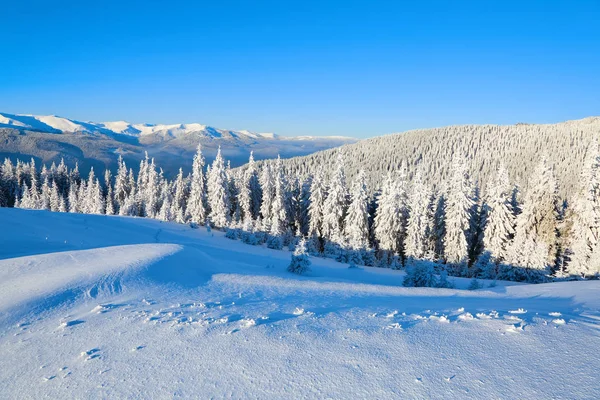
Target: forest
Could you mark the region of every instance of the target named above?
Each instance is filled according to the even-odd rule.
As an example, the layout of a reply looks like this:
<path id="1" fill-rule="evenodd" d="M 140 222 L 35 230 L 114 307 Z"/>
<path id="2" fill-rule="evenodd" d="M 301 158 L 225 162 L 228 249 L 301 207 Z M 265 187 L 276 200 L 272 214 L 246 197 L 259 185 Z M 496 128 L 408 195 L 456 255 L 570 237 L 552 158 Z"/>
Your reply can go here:
<path id="1" fill-rule="evenodd" d="M 313 168 L 310 174 L 293 173 L 280 158 L 260 163 L 254 161 L 252 154 L 244 168 L 232 169 L 219 152 L 211 164 L 207 166 L 200 145 L 193 159 L 192 173 L 185 175 L 181 169 L 175 179 L 168 180 L 152 158 L 142 159 L 137 176 L 120 157 L 115 176 L 107 169 L 100 178 L 92 168 L 84 179 L 77 166 L 70 168 L 63 162 L 39 168 L 33 159 L 29 162 L 5 160 L 0 169 L 0 206 L 63 212 L 144 217 L 224 230 L 228 238 L 276 249 L 288 248 L 291 252 L 301 239 L 312 256 L 333 258 L 352 267 L 367 266 L 407 270 L 406 286 L 450 287 L 449 276 L 483 279 L 540 282 L 570 279 L 596 279 L 600 272 L 600 192 L 600 146 L 594 141 L 587 146 L 575 190 L 569 198 L 562 197 L 554 166 L 546 155 L 541 154 L 523 189 L 509 178 L 509 168 L 500 162 L 483 189 L 469 172 L 468 155 L 455 152 L 442 184 L 433 185 L 426 177 L 432 168 L 424 162 L 414 165 L 410 174 L 407 163 L 401 162 L 398 168 L 385 174 L 376 188 L 370 187 L 366 172 L 360 169 L 351 180 L 346 178 L 347 148 L 319 153 L 332 157 L 319 168 Z"/>

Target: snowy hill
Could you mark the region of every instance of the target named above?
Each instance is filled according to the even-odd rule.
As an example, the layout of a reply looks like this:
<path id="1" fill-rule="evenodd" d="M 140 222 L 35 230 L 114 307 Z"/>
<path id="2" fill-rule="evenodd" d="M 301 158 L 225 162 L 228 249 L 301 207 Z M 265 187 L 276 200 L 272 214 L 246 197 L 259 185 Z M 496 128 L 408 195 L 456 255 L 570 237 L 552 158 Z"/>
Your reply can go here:
<path id="1" fill-rule="evenodd" d="M 85 167 L 93 166 L 102 170 L 106 166 L 115 167 L 118 154 L 122 154 L 125 159 L 137 164 L 147 150 L 158 161 L 168 175 L 174 175 L 180 167 L 190 168 L 192 158 L 198 144 L 202 144 L 209 161 L 216 153 L 216 149 L 221 146 L 224 154 L 231 160 L 233 167 L 246 163 L 251 150 L 257 159 L 275 158 L 279 153 L 283 158 L 304 155 L 358 141 L 352 138 L 335 136 L 327 137 L 311 136 L 285 137 L 270 133 L 256 133 L 245 130 L 236 131 L 216 128 L 198 123 L 165 125 L 161 124 L 134 124 L 124 121 L 107 122 L 101 123 L 79 121 L 56 116 L 19 115 L 0 113 L 0 155 L 24 159 L 33 157 L 45 163 L 58 162 L 63 157 L 71 166 L 76 162 Z"/>
<path id="2" fill-rule="evenodd" d="M 291 253 L 250 246 L 228 240 L 219 232 L 145 219 L 0 209 L 0 378 L 3 398 L 175 398 L 458 398 L 600 398 L 600 382 L 596 377 L 600 362 L 595 353 L 600 325 L 600 281 L 521 285 L 499 282 L 497 287 L 477 290 L 401 288 L 402 272 L 376 268 L 353 269 L 330 260 L 312 258 L 312 271 L 304 277 L 286 272 Z M 469 280 L 455 279 L 456 287 L 465 288 Z"/>
<path id="3" fill-rule="evenodd" d="M 369 187 L 378 190 L 388 172 L 398 170 L 405 164 L 411 177 L 419 167 L 426 184 L 442 189 L 450 176 L 453 159 L 457 157 L 466 160 L 469 173 L 473 181 L 477 181 L 483 190 L 495 174 L 499 165 L 503 163 L 508 170 L 511 182 L 516 182 L 523 191 L 528 187 L 529 179 L 542 157 L 546 155 L 556 174 L 562 195 L 570 195 L 578 188 L 579 178 L 589 146 L 600 137 L 600 117 L 590 117 L 582 119 L 551 124 L 477 125 L 465 125 L 415 130 L 372 138 L 344 146 L 347 163 L 346 175 L 352 180 L 361 169 L 365 170 Z M 283 161 L 290 173 L 307 175 L 314 172 L 317 167 L 329 171 L 336 162 L 336 150 L 326 150 Z"/>

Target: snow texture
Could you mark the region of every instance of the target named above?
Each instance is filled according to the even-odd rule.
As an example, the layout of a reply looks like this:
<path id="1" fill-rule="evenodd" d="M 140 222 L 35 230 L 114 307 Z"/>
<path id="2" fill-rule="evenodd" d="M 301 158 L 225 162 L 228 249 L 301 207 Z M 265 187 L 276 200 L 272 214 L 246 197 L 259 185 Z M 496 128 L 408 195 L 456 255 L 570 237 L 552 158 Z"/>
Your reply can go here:
<path id="1" fill-rule="evenodd" d="M 220 232 L 142 218 L 57 213 L 15 209 L 0 209 L 0 377 L 2 398 L 359 398 L 523 398 L 600 398 L 599 359 L 593 349 L 599 344 L 600 310 L 600 281 L 578 281 L 530 285 L 499 281 L 490 289 L 491 282 L 481 278 L 482 289 L 468 291 L 470 279 L 450 278 L 457 289 L 403 288 L 404 272 L 368 267 L 351 269 L 330 259 L 311 258 L 311 270 L 302 276 L 287 272 L 291 253 L 229 240 Z"/>

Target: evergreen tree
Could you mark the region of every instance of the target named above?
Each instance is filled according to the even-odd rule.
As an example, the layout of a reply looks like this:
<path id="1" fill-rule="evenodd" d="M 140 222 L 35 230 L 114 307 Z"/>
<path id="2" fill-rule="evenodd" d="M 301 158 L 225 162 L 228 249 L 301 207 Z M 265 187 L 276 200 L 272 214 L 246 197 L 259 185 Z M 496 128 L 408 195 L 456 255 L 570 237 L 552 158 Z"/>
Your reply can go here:
<path id="1" fill-rule="evenodd" d="M 301 275 L 306 273 L 306 272 L 310 271 L 310 267 L 311 263 L 309 257 L 306 246 L 306 241 L 303 237 L 296 246 L 294 252 L 292 253 L 290 265 L 288 267 L 288 271 L 294 273 Z"/>
<path id="2" fill-rule="evenodd" d="M 351 201 L 345 221 L 345 235 L 347 242 L 351 249 L 356 250 L 361 250 L 369 248 L 369 232 L 368 197 L 368 193 L 365 181 L 365 174 L 362 170 L 358 175 L 352 186 L 351 195 Z"/>
<path id="3" fill-rule="evenodd" d="M 328 194 L 323 205 L 323 211 L 322 232 L 324 238 L 333 243 L 339 245 L 343 244 L 344 220 L 346 216 L 348 201 L 348 193 L 346 185 L 346 180 L 344 170 L 344 160 L 342 151 L 339 150 L 337 156 L 337 163 L 329 181 Z"/>
<path id="4" fill-rule="evenodd" d="M 581 174 L 580 182 L 581 188 L 573 204 L 571 217 L 572 221 L 570 240 L 570 261 L 568 265 L 568 273 L 573 276 L 582 277 L 588 277 L 596 275 L 600 270 L 600 265 L 591 263 L 592 254 L 599 245 L 600 225 L 600 145 L 595 141 L 588 151 L 588 159 Z"/>
<path id="5" fill-rule="evenodd" d="M 219 147 L 216 157 L 209 172 L 207 185 L 208 187 L 208 201 L 211 210 L 209 215 L 212 225 L 223 228 L 228 226 L 231 219 L 230 216 L 230 202 L 228 190 L 228 181 L 225 169 L 224 161 L 221 155 L 221 151 Z"/>
<path id="6" fill-rule="evenodd" d="M 186 223 L 186 207 L 188 196 L 188 185 L 185 178 L 184 179 L 183 171 L 180 167 L 178 175 L 175 182 L 175 194 L 172 207 L 176 222 L 181 223 Z"/>
<path id="7" fill-rule="evenodd" d="M 484 249 L 489 253 L 491 262 L 498 264 L 506 259 L 506 252 L 509 246 L 514 233 L 515 223 L 515 216 L 512 201 L 512 188 L 509 181 L 508 173 L 504 166 L 500 165 L 496 178 L 489 187 L 485 204 L 486 214 L 486 221 L 483 240 Z"/>
<path id="8" fill-rule="evenodd" d="M 378 205 L 374 222 L 374 233 L 380 250 L 387 254 L 386 258 L 395 253 L 404 258 L 404 249 L 407 219 L 406 171 L 403 167 L 397 174 L 390 172 L 387 177 L 378 200 Z"/>
<path id="9" fill-rule="evenodd" d="M 474 202 L 472 198 L 472 189 L 469 180 L 469 176 L 464 161 L 458 157 L 456 157 L 453 164 L 453 172 L 448 192 L 445 213 L 446 232 L 444 238 L 444 249 L 447 262 L 456 265 L 460 268 L 464 268 L 469 260 L 469 249 L 471 220 L 472 216 L 471 213 Z"/>
<path id="10" fill-rule="evenodd" d="M 409 216 L 407 224 L 406 245 L 406 257 L 414 259 L 422 259 L 426 258 L 428 251 L 428 241 L 430 209 L 431 196 L 429 191 L 423 182 L 422 178 L 421 169 L 418 169 L 414 177 L 408 202 L 409 212 Z"/>
<path id="11" fill-rule="evenodd" d="M 312 179 L 310 187 L 310 204 L 308 208 L 309 224 L 309 232 L 311 236 L 318 237 L 322 237 L 323 235 L 322 231 L 323 213 L 325 199 L 327 194 L 322 170 L 317 170 Z"/>
<path id="12" fill-rule="evenodd" d="M 543 280 L 555 263 L 556 257 L 558 207 L 557 184 L 552 169 L 544 157 L 533 174 L 524 200 L 521 214 L 517 217 L 514 241 L 508 256 L 508 260 L 514 268 L 504 272 L 503 276 L 513 280 L 524 280 L 533 282 Z"/>
<path id="13" fill-rule="evenodd" d="M 260 183 L 262 194 L 262 201 L 260 209 L 260 213 L 262 217 L 263 224 L 262 229 L 268 232 L 270 229 L 272 203 L 275 193 L 274 184 L 272 175 L 271 170 L 271 163 L 267 161 L 263 166 L 260 177 Z"/>
<path id="14" fill-rule="evenodd" d="M 285 194 L 285 179 L 281 164 L 281 159 L 278 157 L 277 161 L 273 170 L 273 184 L 275 192 L 275 195 L 272 202 L 270 230 L 270 235 L 273 237 L 282 239 L 282 235 L 286 234 L 287 228 L 287 220 L 286 209 L 284 204 Z M 270 247 L 281 248 L 279 245 L 273 242 Z"/>
<path id="15" fill-rule="evenodd" d="M 118 210 L 124 205 L 126 199 L 129 195 L 131 191 L 131 186 L 130 188 L 129 183 L 127 167 L 121 155 L 120 154 L 118 161 L 118 169 L 115 181 L 114 199 Z"/>
<path id="16" fill-rule="evenodd" d="M 187 207 L 188 207 L 188 211 L 191 221 L 200 224 L 204 224 L 207 216 L 206 201 L 206 185 L 204 173 L 204 169 L 205 161 L 201 149 L 201 145 L 199 144 L 195 155 L 193 161 L 191 179 L 191 189 Z"/>

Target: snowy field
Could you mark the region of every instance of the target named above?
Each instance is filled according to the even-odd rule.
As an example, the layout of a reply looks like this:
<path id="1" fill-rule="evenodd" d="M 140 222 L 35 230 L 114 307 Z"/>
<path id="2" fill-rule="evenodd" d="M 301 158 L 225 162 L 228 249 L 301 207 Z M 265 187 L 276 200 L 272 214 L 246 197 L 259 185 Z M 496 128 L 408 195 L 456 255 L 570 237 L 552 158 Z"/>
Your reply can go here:
<path id="1" fill-rule="evenodd" d="M 286 272 L 291 253 L 250 246 L 224 238 L 222 233 L 145 219 L 56 213 L 0 208 L 0 397 L 8 399 L 27 398 L 313 398 L 557 398 L 600 399 L 600 281 L 527 285 L 499 282 L 497 287 L 478 290 L 403 288 L 401 272 L 371 268 L 353 269 L 333 261 L 313 258 L 312 272 L 302 278 Z M 454 279 L 457 288 L 467 288 L 469 280 Z"/>

